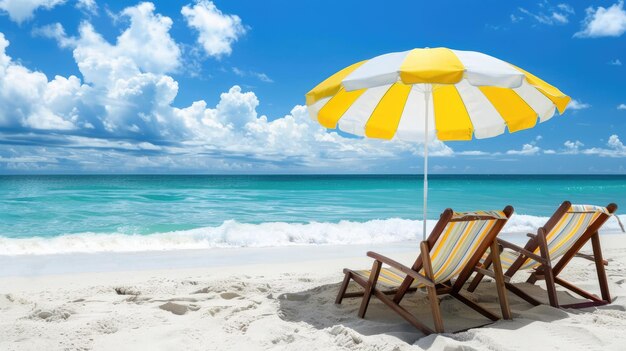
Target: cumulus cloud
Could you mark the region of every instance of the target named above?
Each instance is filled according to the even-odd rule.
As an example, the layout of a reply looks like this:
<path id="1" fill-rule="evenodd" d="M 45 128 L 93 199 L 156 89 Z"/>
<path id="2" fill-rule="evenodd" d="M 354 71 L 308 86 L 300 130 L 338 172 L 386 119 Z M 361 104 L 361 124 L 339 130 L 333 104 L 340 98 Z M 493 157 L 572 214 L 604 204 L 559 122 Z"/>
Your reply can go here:
<path id="1" fill-rule="evenodd" d="M 565 149 L 557 150 L 547 150 L 543 153 L 549 154 L 568 155 L 596 155 L 602 157 L 608 157 L 619 158 L 626 157 L 626 147 L 620 140 L 618 135 L 614 134 L 609 137 L 605 147 L 598 147 L 584 148 L 585 144 L 577 140 L 572 141 L 568 140 L 563 145 Z"/>
<path id="2" fill-rule="evenodd" d="M 271 118 L 259 112 L 259 100 L 254 92 L 234 86 L 221 94 L 218 103 L 209 105 L 205 100 L 198 100 L 187 106 L 176 106 L 174 102 L 178 92 L 178 83 L 171 75 L 181 69 L 181 48 L 170 35 L 172 20 L 156 12 L 152 3 L 141 3 L 125 9 L 115 16 L 127 18 L 127 27 L 115 39 L 107 39 L 87 21 L 80 23 L 76 36 L 68 36 L 62 25 L 57 23 L 36 29 L 36 34 L 55 39 L 61 47 L 71 51 L 81 75 L 48 77 L 43 73 L 28 68 L 8 55 L 9 42 L 0 34 L 0 112 L 0 170 L 19 172 L 57 172 L 65 170 L 75 172 L 160 172 L 164 170 L 184 172 L 278 172 L 340 170 L 348 172 L 365 172 L 393 161 L 414 160 L 423 155 L 423 145 L 398 142 L 345 137 L 334 131 L 329 131 L 310 119 L 304 106 L 296 106 L 285 116 Z M 478 157 L 500 154 L 480 151 L 455 152 L 445 144 L 435 140 L 429 147 L 429 155 L 437 157 L 471 156 Z M 507 152 L 512 155 L 535 155 L 541 152 L 537 138 L 520 149 Z M 614 155 L 623 154 L 623 146 L 616 135 L 605 148 L 597 149 L 612 151 Z M 254 71 L 240 71 L 253 77 Z M 607 152 L 588 151 L 604 156 Z M 195 6 L 208 6 L 202 1 Z"/>
<path id="3" fill-rule="evenodd" d="M 618 105 L 617 108 L 619 110 L 626 110 L 626 104 L 622 103 Z"/>
<path id="4" fill-rule="evenodd" d="M 541 152 L 541 148 L 535 145 L 531 144 L 524 144 L 521 150 L 508 150 L 505 154 L 512 155 L 521 155 L 526 156 L 535 155 Z"/>
<path id="5" fill-rule="evenodd" d="M 51 81 L 42 72 L 34 72 L 14 61 L 6 54 L 6 49 L 9 45 L 9 41 L 5 39 L 4 34 L 0 32 L 0 105 L 4 108 L 0 109 L 0 128 L 17 128 L 63 130 L 77 129 L 79 123 L 77 113 L 77 105 L 76 97 L 86 93 L 89 88 L 84 86 L 76 76 L 65 77 L 57 76 Z"/>
<path id="6" fill-rule="evenodd" d="M 622 63 L 619 59 L 615 59 L 608 62 L 609 65 L 617 66 L 621 66 L 622 64 Z"/>
<path id="7" fill-rule="evenodd" d="M 179 91 L 177 82 L 166 74 L 176 70 L 180 65 L 180 49 L 169 33 L 172 23 L 172 19 L 155 13 L 153 3 L 141 3 L 136 6 L 124 9 L 120 15 L 126 17 L 131 21 L 129 27 L 121 33 L 113 44 L 104 39 L 87 21 L 80 24 L 78 37 L 67 37 L 63 28 L 59 23 L 39 29 L 39 34 L 55 38 L 61 47 L 70 48 L 86 85 L 85 92 L 79 95 L 82 106 L 77 106 L 76 114 L 92 127 L 91 134 L 103 133 L 131 138 L 172 138 L 180 135 L 175 127 L 177 123 L 173 118 L 169 106 Z"/>
<path id="8" fill-rule="evenodd" d="M 255 94 L 235 86 L 222 94 L 216 106 L 209 106 L 203 99 L 184 107 L 173 106 L 179 84 L 169 75 L 180 67 L 180 52 L 177 44 L 170 36 L 171 19 L 156 13 L 152 3 L 142 3 L 124 10 L 119 14 L 129 19 L 128 27 L 112 42 L 107 40 L 88 22 L 81 23 L 76 36 L 68 36 L 60 24 L 39 28 L 37 34 L 56 39 L 60 47 L 71 50 L 82 78 L 57 76 L 50 80 L 44 73 L 30 70 L 7 55 L 8 41 L 0 33 L 0 132 L 3 142 L 12 147 L 0 149 L 0 167 L 15 171 L 55 171 L 66 169 L 77 171 L 108 172 L 119 168 L 129 172 L 170 169 L 187 172 L 200 171 L 277 171 L 344 166 L 349 165 L 351 172 L 366 171 L 375 165 L 397 159 L 418 157 L 423 154 L 423 145 L 344 137 L 333 131 L 328 131 L 309 118 L 305 106 L 296 106 L 288 115 L 272 119 L 258 113 L 259 100 Z M 454 151 L 441 142 L 435 142 L 429 146 L 431 156 L 452 156 Z"/>
<path id="9" fill-rule="evenodd" d="M 608 148 L 593 148 L 582 150 L 582 153 L 590 155 L 598 155 L 602 157 L 617 157 L 619 158 L 626 157 L 626 147 L 619 138 L 616 134 L 610 136 L 606 144 Z"/>
<path id="10" fill-rule="evenodd" d="M 569 110 L 574 110 L 574 111 L 578 110 L 587 109 L 591 107 L 591 105 L 587 103 L 585 103 L 575 99 L 572 99 L 568 105 L 567 108 Z"/>
<path id="11" fill-rule="evenodd" d="M 205 0 L 199 0 L 193 6 L 190 4 L 182 7 L 181 12 L 187 22 L 188 26 L 198 32 L 198 43 L 201 44 L 205 52 L 209 56 L 218 57 L 231 55 L 232 50 L 232 46 L 246 31 L 240 18 L 236 15 L 224 14 L 217 8 L 213 2 Z"/>
<path id="12" fill-rule="evenodd" d="M 620 1 L 607 8 L 600 6 L 596 8 L 590 7 L 586 9 L 586 16 L 582 23 L 582 27 L 580 31 L 574 34 L 574 37 L 583 38 L 610 37 L 620 37 L 626 30 L 626 13 L 623 0 Z"/>
<path id="13" fill-rule="evenodd" d="M 568 141 L 564 142 L 565 149 L 564 153 L 570 154 L 574 154 L 578 153 L 580 148 L 585 145 L 583 143 L 577 140 L 573 141 Z"/>
<path id="14" fill-rule="evenodd" d="M 0 0 L 0 9 L 9 15 L 10 19 L 18 23 L 21 23 L 32 18 L 35 11 L 40 8 L 45 9 L 50 9 L 58 5 L 62 4 L 67 0 Z"/>

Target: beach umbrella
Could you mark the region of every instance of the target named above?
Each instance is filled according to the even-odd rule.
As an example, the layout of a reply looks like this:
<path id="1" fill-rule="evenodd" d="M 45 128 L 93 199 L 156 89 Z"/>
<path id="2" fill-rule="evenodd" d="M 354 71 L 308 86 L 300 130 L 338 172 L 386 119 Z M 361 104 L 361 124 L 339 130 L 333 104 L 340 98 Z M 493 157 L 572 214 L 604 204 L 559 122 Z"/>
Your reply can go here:
<path id="1" fill-rule="evenodd" d="M 424 142 L 424 179 L 423 234 L 425 240 L 428 192 L 428 143 L 436 139 L 443 141 L 469 140 L 494 137 L 503 134 L 507 129 L 510 133 L 534 127 L 537 123 L 549 120 L 557 110 L 562 115 L 571 98 L 555 87 L 526 71 L 511 64 L 480 52 L 455 50 L 444 48 L 418 48 L 411 50 L 386 54 L 353 64 L 332 75 L 306 94 L 306 101 L 311 117 L 325 127 L 364 137 L 384 139 L 397 139 L 412 142 Z"/>

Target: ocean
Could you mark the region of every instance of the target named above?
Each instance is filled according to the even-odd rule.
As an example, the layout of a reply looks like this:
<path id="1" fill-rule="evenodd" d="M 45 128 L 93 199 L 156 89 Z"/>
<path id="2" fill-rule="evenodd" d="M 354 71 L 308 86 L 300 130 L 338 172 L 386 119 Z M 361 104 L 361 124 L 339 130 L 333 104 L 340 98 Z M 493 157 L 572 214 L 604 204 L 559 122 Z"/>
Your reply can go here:
<path id="1" fill-rule="evenodd" d="M 318 244 L 353 244 L 397 242 L 421 238 L 422 194 L 422 175 L 128 175 L 52 175 L 48 176 L 0 176 L 0 255 L 43 254 L 78 252 L 134 251 L 226 247 L 255 247 Z M 432 175 L 429 180 L 428 218 L 431 226 L 446 207 L 459 211 L 482 209 L 501 209 L 509 204 L 515 207 L 516 213 L 506 226 L 505 232 L 526 232 L 536 230 L 563 200 L 575 203 L 604 205 L 613 202 L 626 207 L 626 175 Z M 620 231 L 617 222 L 613 218 L 607 225 L 607 231 Z"/>

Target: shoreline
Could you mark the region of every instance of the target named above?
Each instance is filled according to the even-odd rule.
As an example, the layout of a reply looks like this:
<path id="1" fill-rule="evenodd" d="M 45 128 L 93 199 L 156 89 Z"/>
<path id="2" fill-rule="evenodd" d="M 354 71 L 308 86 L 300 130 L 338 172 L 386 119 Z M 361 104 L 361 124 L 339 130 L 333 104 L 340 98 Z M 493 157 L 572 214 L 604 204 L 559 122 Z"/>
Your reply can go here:
<path id="1" fill-rule="evenodd" d="M 301 261 L 310 261 L 354 259 L 364 256 L 367 251 L 379 251 L 392 256 L 416 253 L 420 244 L 418 240 L 385 243 L 339 244 L 300 244 L 270 247 L 237 247 L 223 248 L 155 250 L 110 252 L 43 254 L 0 255 L 0 277 L 27 277 L 68 274 L 137 271 L 156 271 L 166 269 L 197 269 L 245 265 L 297 263 Z M 499 237 L 517 244 L 523 244 L 527 237 L 522 233 L 501 233 Z M 624 236 L 626 239 L 626 234 L 611 231 L 607 233 L 601 233 L 602 237 Z"/>

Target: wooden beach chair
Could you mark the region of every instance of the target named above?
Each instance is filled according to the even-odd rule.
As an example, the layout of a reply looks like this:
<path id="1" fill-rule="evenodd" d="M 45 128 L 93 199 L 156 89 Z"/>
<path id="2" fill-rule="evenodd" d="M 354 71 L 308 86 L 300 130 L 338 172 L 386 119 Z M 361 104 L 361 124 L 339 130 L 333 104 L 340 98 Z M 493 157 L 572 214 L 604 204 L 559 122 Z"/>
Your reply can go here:
<path id="1" fill-rule="evenodd" d="M 460 292 L 463 286 L 475 270 L 495 278 L 503 318 L 510 319 L 511 315 L 506 296 L 502 268 L 494 264 L 494 272 L 479 267 L 481 259 L 489 247 L 497 249 L 491 252 L 499 252 L 496 246 L 496 237 L 514 211 L 510 205 L 502 211 L 454 212 L 450 209 L 445 210 L 426 241 L 421 242 L 420 247 L 421 252 L 412 266 L 408 267 L 373 251 L 366 254 L 374 260 L 371 270 L 356 270 L 344 269 L 345 277 L 335 301 L 339 305 L 343 298 L 363 296 L 358 315 L 364 318 L 371 296 L 374 295 L 416 328 L 427 334 L 435 332 L 440 333 L 444 331 L 438 296 L 446 294 L 451 295 L 484 316 L 494 321 L 499 320 L 498 316 L 465 297 Z M 434 329 L 427 326 L 416 318 L 400 304 L 405 294 L 420 288 L 425 288 L 429 297 L 434 323 Z M 351 279 L 365 289 L 361 292 L 345 293 Z M 499 254 L 492 257 L 494 262 L 499 262 Z M 393 294 L 393 298 L 386 296 Z"/>
<path id="2" fill-rule="evenodd" d="M 605 207 L 585 205 L 573 205 L 565 200 L 543 227 L 539 228 L 536 235 L 528 234 L 530 240 L 523 248 L 498 238 L 498 244 L 504 249 L 501 253 L 500 260 L 507 280 L 520 270 L 533 270 L 526 283 L 534 284 L 538 280 L 545 280 L 550 306 L 559 307 L 556 291 L 557 284 L 587 299 L 586 302 L 559 306 L 567 308 L 581 308 L 607 304 L 611 302 L 607 278 L 604 267 L 608 263 L 603 259 L 598 231 L 601 227 L 617 209 L 617 205 L 612 203 Z M 594 261 L 601 292 L 601 297 L 592 294 L 562 279 L 559 275 L 573 257 L 580 257 Z M 539 301 L 529 295 L 512 283 L 505 282 L 507 289 L 534 305 L 540 305 Z M 484 276 L 479 271 L 468 288 L 469 291 L 474 291 Z M 593 255 L 586 255 L 578 252 L 591 239 Z M 491 257 L 485 257 L 483 268 L 488 268 L 493 263 Z"/>

